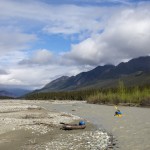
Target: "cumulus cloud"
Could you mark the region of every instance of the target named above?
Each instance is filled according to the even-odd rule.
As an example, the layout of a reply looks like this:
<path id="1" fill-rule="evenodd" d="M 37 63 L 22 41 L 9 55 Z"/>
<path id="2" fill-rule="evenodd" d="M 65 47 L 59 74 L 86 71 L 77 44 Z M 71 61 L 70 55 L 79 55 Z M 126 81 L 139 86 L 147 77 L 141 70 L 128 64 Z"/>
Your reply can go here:
<path id="1" fill-rule="evenodd" d="M 32 42 L 37 39 L 36 36 L 37 35 L 24 33 L 19 30 L 15 28 L 7 27 L 9 28 L 5 27 L 0 27 L 1 34 L 0 35 L 0 52 L 1 54 L 13 51 L 23 50 L 27 48 L 28 48 L 28 44 Z"/>
<path id="2" fill-rule="evenodd" d="M 72 45 L 72 47 L 71 51 L 66 53 L 63 57 L 69 58 L 70 60 L 74 60 L 76 62 L 80 64 L 94 64 L 92 65 L 99 63 L 99 60 L 98 60 L 101 54 L 100 55 L 100 51 L 97 50 L 97 46 L 94 39 L 90 38 L 88 39 L 87 39 L 80 43 L 81 44 Z"/>
<path id="3" fill-rule="evenodd" d="M 103 65 L 109 63 L 117 64 L 122 61 L 125 61 L 131 58 L 150 54 L 150 11 L 150 6 L 145 3 L 140 3 L 136 5 L 127 6 L 132 1 L 128 0 L 106 0 L 108 2 L 123 3 L 126 5 L 114 5 L 110 7 L 97 5 L 73 5 L 75 3 L 59 5 L 53 5 L 47 0 L 22 0 L 24 1 L 16 0 L 0 0 L 0 28 L 1 32 L 0 37 L 0 49 L 1 57 L 0 62 L 2 67 L 0 71 L 0 83 L 3 84 L 12 85 L 31 86 L 37 88 L 42 86 L 54 79 L 62 75 L 74 75 L 80 72 L 89 70 L 98 65 Z M 55 54 L 44 48 L 44 44 L 38 43 L 34 45 L 33 42 L 38 38 L 43 42 L 45 37 L 43 37 L 46 32 L 48 38 L 51 38 L 51 35 L 61 35 L 69 37 L 73 35 L 78 38 L 80 38 L 80 42 L 71 45 L 71 49 L 67 52 L 63 51 L 63 46 L 61 53 L 55 52 Z M 93 2 L 92 0 L 84 0 L 90 3 Z M 51 43 L 45 43 L 47 47 Z M 100 1 L 95 0 L 93 1 L 98 3 Z M 33 48 L 28 47 L 33 44 Z M 9 70 L 9 74 L 5 69 Z M 101 0 L 101 2 L 107 2 L 102 0 Z M 39 49 L 34 51 L 33 49 Z M 38 46 L 42 49 L 37 48 Z"/>
<path id="4" fill-rule="evenodd" d="M 150 19 L 150 14 L 149 10 L 150 8 L 146 6 L 140 6 L 142 7 L 134 8 L 127 8 L 119 11 L 114 15 L 112 16 L 108 22 L 107 26 L 105 26 L 103 33 L 99 34 L 97 34 L 85 40 L 78 44 L 72 45 L 72 47 L 71 51 L 63 55 L 66 57 L 80 64 L 98 65 L 101 64 L 112 63 L 116 64 L 124 60 L 144 55 L 149 55 L 150 53 Z"/>
<path id="5" fill-rule="evenodd" d="M 31 67 L 26 66 L 22 66 L 20 67 L 16 66 L 10 69 L 9 71 L 10 73 L 6 75 L 0 76 L 0 84 L 3 84 L 9 86 L 18 86 L 24 88 L 28 88 L 33 89 L 42 88 L 44 85 L 57 78 L 64 75 L 70 76 L 71 75 L 76 75 L 76 74 L 81 72 L 82 71 L 86 71 L 85 67 L 71 66 L 66 66 L 56 65 L 40 66 L 34 65 L 36 66 L 29 66 Z"/>
<path id="6" fill-rule="evenodd" d="M 5 75 L 9 73 L 5 70 L 1 69 L 0 69 L 0 75 Z"/>
<path id="7" fill-rule="evenodd" d="M 32 56 L 28 56 L 31 58 L 21 60 L 19 63 L 21 65 L 35 65 L 33 64 L 39 65 L 43 65 L 50 64 L 53 60 L 53 56 L 52 52 L 49 51 L 45 49 L 41 49 L 43 50 L 38 50 L 33 53 Z"/>
<path id="8" fill-rule="evenodd" d="M 31 27 L 33 22 L 35 26 L 41 26 L 43 30 L 43 32 L 51 34 L 63 34 L 67 35 L 76 34 L 88 34 L 89 36 L 94 33 L 101 32 L 107 23 L 108 17 L 109 19 L 110 13 L 112 16 L 114 12 L 116 8 L 117 7 L 108 7 L 110 8 L 103 6 L 104 7 L 88 5 L 84 6 L 74 5 L 74 3 L 68 5 L 64 3 L 68 1 L 64 1 L 63 6 L 58 4 L 56 5 L 51 5 L 52 1 L 49 2 L 45 0 L 37 0 L 39 1 L 32 0 L 28 1 L 8 0 L 1 0 L 1 1 L 0 10 L 1 8 L 0 19 L 4 22 L 10 20 L 15 22 L 14 24 L 20 25 L 20 21 L 24 21 L 25 23 L 30 22 Z M 125 3 L 132 2 L 129 0 L 106 0 L 108 1 L 100 0 L 94 0 L 93 2 L 114 2 Z M 83 2 L 92 2 L 91 0 L 83 0 Z M 30 28 L 28 27 L 26 26 L 26 28 Z M 48 3 L 43 3 L 46 2 Z"/>

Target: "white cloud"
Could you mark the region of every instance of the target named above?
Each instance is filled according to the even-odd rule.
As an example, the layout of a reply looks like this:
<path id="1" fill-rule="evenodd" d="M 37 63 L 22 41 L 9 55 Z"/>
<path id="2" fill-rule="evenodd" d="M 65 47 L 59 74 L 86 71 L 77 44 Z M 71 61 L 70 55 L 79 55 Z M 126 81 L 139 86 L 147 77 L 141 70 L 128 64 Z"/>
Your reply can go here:
<path id="1" fill-rule="evenodd" d="M 9 28 L 5 27 L 1 27 L 0 30 L 1 31 L 0 38 L 0 53 L 2 54 L 7 53 L 13 51 L 23 50 L 27 48 L 28 48 L 29 44 L 30 43 L 37 39 L 35 35 L 34 34 L 30 34 L 24 33 L 19 30 L 15 28 L 7 27 Z"/>
<path id="2" fill-rule="evenodd" d="M 94 65 L 95 63 L 95 65 L 99 63 L 99 59 L 101 56 L 102 55 L 100 51 L 97 50 L 97 46 L 95 40 L 91 38 L 85 40 L 79 44 L 73 45 L 72 46 L 71 52 L 69 52 L 65 54 L 64 55 L 63 57 L 69 58 L 71 60 L 75 60 L 77 63 L 82 64 L 90 64 Z"/>
<path id="3" fill-rule="evenodd" d="M 82 35 L 86 33 L 86 34 L 90 35 L 97 32 L 101 31 L 103 28 L 103 23 L 101 22 L 106 16 L 104 15 L 105 9 L 97 7 L 84 7 L 69 5 L 71 6 L 66 5 L 68 6 L 61 6 L 57 7 L 58 13 L 58 14 L 54 14 L 55 20 L 52 20 L 51 18 L 51 23 L 50 23 L 46 26 L 43 29 L 43 31 L 48 33 L 51 34 L 67 34 L 65 35 L 77 34 Z M 62 16 L 57 15 L 61 13 L 62 12 L 63 12 L 63 16 L 61 15 Z M 50 13 L 54 13 L 56 12 L 52 12 Z"/>
<path id="4" fill-rule="evenodd" d="M 101 22 L 107 16 L 106 13 L 107 12 L 111 11 L 111 8 L 108 10 L 102 7 L 101 8 L 96 6 L 92 7 L 93 6 L 88 6 L 84 7 L 84 6 L 68 5 L 54 5 L 43 3 L 39 1 L 29 1 L 27 2 L 6 0 L 2 0 L 0 3 L 0 19 L 4 22 L 10 22 L 20 26 L 20 21 L 23 21 L 25 24 L 24 28 L 30 28 L 27 26 L 32 26 L 33 22 L 35 26 L 39 26 L 43 27 L 43 32 L 45 32 L 51 34 L 67 34 L 65 35 L 85 33 L 92 34 L 90 33 L 101 31 L 102 27 L 103 29 L 103 25 Z"/>
<path id="5" fill-rule="evenodd" d="M 1 65 L 0 76 L 0 84 L 27 86 L 39 88 L 59 76 L 64 75 L 74 75 L 82 71 L 86 71 L 97 65 L 102 65 L 108 63 L 113 63 L 117 64 L 118 62 L 125 61 L 131 58 L 150 54 L 150 11 L 150 5 L 146 5 L 145 3 L 137 5 L 137 7 L 120 7 L 116 6 L 110 7 L 91 6 L 87 5 L 86 6 L 68 5 L 53 5 L 33 0 L 24 1 L 14 0 L 0 0 L 0 28 L 1 32 L 0 37 L 0 51 L 1 57 L 0 61 Z M 78 34 L 79 39 L 81 37 L 82 41 L 76 44 L 72 44 L 71 49 L 67 52 L 63 52 L 55 55 L 49 50 L 42 48 L 32 53 L 29 48 L 37 38 L 37 33 L 39 39 L 42 30 L 44 33 L 53 34 L 71 35 Z M 118 2 L 123 3 L 126 1 L 120 0 L 115 0 Z M 22 65 L 18 65 L 19 61 Z M 39 42 L 36 46 L 40 45 Z M 46 44 L 46 46 L 51 43 Z"/>
<path id="6" fill-rule="evenodd" d="M 22 88 L 34 88 L 32 89 L 42 88 L 44 85 L 57 78 L 64 75 L 74 75 L 81 72 L 82 71 L 86 71 L 87 67 L 85 68 L 74 66 L 63 66 L 63 67 L 60 65 L 49 65 L 47 66 L 40 66 L 42 67 L 36 66 L 29 66 L 31 67 L 25 66 L 21 66 L 21 67 L 16 66 L 11 69 L 9 69 L 9 74 L 5 75 L 1 75 L 0 78 L 0 84 L 3 84 L 9 86 L 18 86 Z"/>
<path id="7" fill-rule="evenodd" d="M 72 47 L 71 51 L 63 55 L 66 57 L 73 60 L 78 63 L 83 64 L 96 65 L 110 63 L 114 63 L 116 64 L 122 61 L 122 60 L 150 54 L 150 21 L 150 14 L 149 10 L 150 8 L 143 6 L 142 6 L 138 8 L 126 8 L 117 12 L 116 14 L 111 17 L 104 29 L 103 33 L 95 35 L 90 38 L 85 40 L 78 44 L 74 45 L 72 45 Z"/>
<path id="8" fill-rule="evenodd" d="M 42 28 L 43 32 L 50 34 L 63 34 L 68 35 L 77 34 L 82 35 L 86 34 L 90 35 L 99 32 L 104 28 L 107 23 L 107 21 L 111 15 L 113 15 L 116 11 L 117 7 L 110 7 L 102 6 L 104 7 L 96 6 L 88 6 L 90 5 L 82 6 L 70 4 L 58 5 L 52 5 L 51 2 L 52 1 L 45 3 L 39 0 L 35 1 L 35 0 L 26 1 L 6 0 L 1 0 L 0 5 L 0 19 L 4 22 L 8 23 L 8 20 L 14 23 L 14 25 L 19 25 L 20 27 L 20 23 L 22 20 L 24 24 L 25 22 L 24 28 L 29 28 L 29 26 L 33 26 L 34 23 L 34 27 L 40 26 Z M 94 2 L 111 2 L 128 3 L 131 1 L 125 0 L 106 0 L 108 1 L 100 0 L 95 0 Z M 92 2 L 91 0 L 83 0 L 83 2 Z"/>
<path id="9" fill-rule="evenodd" d="M 3 69 L 2 69 L 0 69 L 0 75 L 5 75 L 9 73 L 5 70 Z"/>
<path id="10" fill-rule="evenodd" d="M 34 65 L 34 64 L 38 65 L 42 65 L 51 64 L 49 63 L 53 62 L 53 56 L 52 52 L 49 51 L 45 49 L 41 49 L 43 50 L 38 50 L 33 53 L 32 56 L 28 56 L 31 58 L 24 59 L 19 62 L 20 65 Z"/>

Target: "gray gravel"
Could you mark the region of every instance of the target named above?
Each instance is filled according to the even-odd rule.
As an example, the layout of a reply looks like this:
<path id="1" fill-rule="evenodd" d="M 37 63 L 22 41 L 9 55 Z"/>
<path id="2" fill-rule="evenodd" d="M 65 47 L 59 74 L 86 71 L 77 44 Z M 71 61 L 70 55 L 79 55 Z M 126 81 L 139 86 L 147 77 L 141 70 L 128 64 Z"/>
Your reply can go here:
<path id="1" fill-rule="evenodd" d="M 4 100 L 0 102 L 0 122 L 1 120 L 0 129 L 0 149 L 5 150 L 106 150 L 112 147 L 112 136 L 103 130 L 97 128 L 87 120 L 76 115 L 72 115 L 71 113 L 61 112 L 54 111 L 53 109 L 46 110 L 42 105 L 43 101 L 18 101 Z M 79 130 L 71 130 L 67 131 L 65 130 L 61 130 L 62 124 L 61 126 L 60 122 L 71 123 L 78 123 L 80 119 L 86 121 L 86 128 Z M 61 102 L 55 101 L 53 102 L 44 102 L 47 106 L 52 104 L 52 103 L 61 105 L 64 104 L 75 105 L 79 102 Z"/>

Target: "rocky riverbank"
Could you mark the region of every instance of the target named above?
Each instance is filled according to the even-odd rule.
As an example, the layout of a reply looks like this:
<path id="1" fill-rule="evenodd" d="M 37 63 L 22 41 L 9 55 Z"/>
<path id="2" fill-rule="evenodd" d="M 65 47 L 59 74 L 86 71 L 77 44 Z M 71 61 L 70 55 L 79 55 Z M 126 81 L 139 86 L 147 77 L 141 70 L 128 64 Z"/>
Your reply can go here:
<path id="1" fill-rule="evenodd" d="M 86 129 L 78 130 L 73 130 L 69 131 L 61 130 L 61 126 L 60 122 L 70 123 L 74 122 L 77 123 L 84 118 L 79 117 L 68 113 L 62 112 L 48 111 L 37 105 L 41 101 L 37 101 L 9 100 L 0 100 L 0 122 L 1 120 L 0 129 L 0 149 L 7 150 L 11 149 L 12 150 L 67 150 L 65 149 L 72 150 L 99 150 L 97 149 L 105 150 L 112 147 L 112 136 L 108 135 L 108 133 L 100 129 L 96 129 L 91 123 L 85 120 L 87 125 Z M 71 102 L 65 101 L 67 102 L 51 101 L 52 102 L 47 101 L 47 103 L 71 103 L 73 104 L 77 102 Z"/>

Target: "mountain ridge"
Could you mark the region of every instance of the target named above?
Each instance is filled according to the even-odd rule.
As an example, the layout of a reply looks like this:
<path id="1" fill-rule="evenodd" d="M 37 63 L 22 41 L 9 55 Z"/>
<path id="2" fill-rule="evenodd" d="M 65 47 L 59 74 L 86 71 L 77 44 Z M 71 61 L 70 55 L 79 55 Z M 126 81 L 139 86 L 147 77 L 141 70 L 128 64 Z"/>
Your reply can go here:
<path id="1" fill-rule="evenodd" d="M 122 62 L 117 65 L 118 66 L 110 65 L 98 66 L 95 68 L 89 71 L 80 73 L 75 76 L 67 77 L 69 76 L 63 76 L 59 78 L 54 80 L 47 84 L 41 89 L 37 90 L 39 92 L 45 92 L 56 91 L 54 92 L 61 91 L 66 91 L 82 89 L 89 87 L 94 88 L 97 83 L 96 89 L 97 88 L 101 87 L 102 88 L 106 86 L 108 84 L 111 88 L 111 86 L 116 84 L 120 79 L 124 80 L 128 83 L 131 77 L 137 84 L 138 85 L 140 81 L 135 80 L 137 79 L 137 74 L 141 75 L 141 77 L 147 78 L 148 82 L 150 83 L 149 75 L 150 71 L 150 56 L 143 56 L 141 57 L 135 58 L 130 60 L 127 62 Z M 103 84 L 105 86 L 100 86 Z"/>

